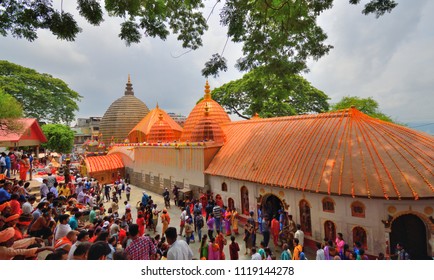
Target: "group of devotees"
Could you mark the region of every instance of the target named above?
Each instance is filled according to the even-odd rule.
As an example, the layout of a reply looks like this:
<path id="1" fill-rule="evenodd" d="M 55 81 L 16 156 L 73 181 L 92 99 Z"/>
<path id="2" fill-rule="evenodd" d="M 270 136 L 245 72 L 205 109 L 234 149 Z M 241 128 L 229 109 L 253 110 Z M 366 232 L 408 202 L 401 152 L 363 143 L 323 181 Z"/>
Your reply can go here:
<path id="1" fill-rule="evenodd" d="M 7 260 L 133 260 L 238 260 L 244 252 L 243 259 L 262 260 L 307 260 L 304 250 L 304 233 L 286 212 L 281 210 L 273 218 L 262 214 L 260 222 L 254 219 L 255 213 L 250 211 L 250 216 L 243 225 L 242 232 L 239 231 L 239 215 L 236 209 L 225 206 L 220 196 L 209 192 L 200 194 L 200 198 L 186 197 L 179 199 L 179 188 L 175 186 L 170 191 L 166 188 L 161 195 L 164 199 L 164 205 L 157 205 L 151 196 L 143 191 L 141 200 L 132 207 L 130 203 L 131 186 L 128 181 L 120 178 L 112 184 L 101 184 L 94 179 L 77 177 L 74 182 L 58 183 L 54 174 L 48 174 L 39 185 L 39 198 L 29 192 L 29 183 L 24 180 L 7 179 L 0 181 L 0 260 Z M 339 232 L 336 240 L 325 240 L 323 244 L 318 243 L 315 259 L 319 260 L 346 259 L 367 259 L 361 244 L 354 244 L 351 251 Z M 280 242 L 279 236 L 284 228 L 290 228 L 291 242 L 286 243 Z M 180 213 L 179 217 L 170 217 L 168 207 L 177 207 Z M 190 245 L 195 242 L 199 242 L 199 249 L 194 253 Z M 408 258 L 404 249 L 400 247 L 401 259 Z M 242 235 L 243 246 L 237 243 L 237 235 Z M 273 249 L 268 245 L 272 241 Z M 175 205 L 171 204 L 171 196 Z M 240 253 L 241 247 L 246 249 Z M 257 241 L 257 236 L 263 239 Z"/>

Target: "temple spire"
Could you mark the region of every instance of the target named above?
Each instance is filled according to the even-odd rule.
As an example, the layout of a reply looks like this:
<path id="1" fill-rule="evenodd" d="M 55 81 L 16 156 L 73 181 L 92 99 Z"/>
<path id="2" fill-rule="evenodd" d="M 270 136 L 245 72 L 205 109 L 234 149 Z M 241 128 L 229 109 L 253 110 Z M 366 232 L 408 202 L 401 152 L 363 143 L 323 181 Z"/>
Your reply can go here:
<path id="1" fill-rule="evenodd" d="M 206 83 L 204 93 L 205 91 L 204 99 L 213 99 L 211 98 L 210 87 L 207 79 Z"/>
<path id="2" fill-rule="evenodd" d="M 130 74 L 128 74 L 128 78 L 125 91 L 125 95 L 134 95 L 133 89 L 131 81 Z"/>

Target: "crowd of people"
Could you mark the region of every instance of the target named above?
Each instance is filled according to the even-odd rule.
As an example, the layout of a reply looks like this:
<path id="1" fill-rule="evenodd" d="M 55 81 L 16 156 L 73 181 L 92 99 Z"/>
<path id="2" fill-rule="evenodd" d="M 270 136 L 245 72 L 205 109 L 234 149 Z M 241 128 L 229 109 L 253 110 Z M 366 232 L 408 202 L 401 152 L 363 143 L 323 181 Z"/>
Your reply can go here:
<path id="1" fill-rule="evenodd" d="M 29 183 L 22 179 L 4 180 L 0 181 L 0 259 L 86 260 L 106 259 L 113 260 L 189 260 L 193 259 L 210 260 L 239 260 L 242 246 L 237 242 L 237 236 L 241 237 L 245 246 L 244 259 L 261 260 L 307 260 L 304 248 L 304 234 L 300 226 L 292 220 L 292 216 L 280 209 L 276 216 L 262 215 L 251 211 L 249 217 L 240 231 L 239 222 L 240 216 L 235 208 L 224 205 L 221 195 L 215 195 L 210 192 L 200 194 L 198 199 L 186 195 L 181 200 L 178 187 L 174 186 L 172 190 L 164 189 L 162 195 L 166 204 L 159 206 L 146 191 L 142 191 L 142 196 L 133 209 L 130 201 L 131 187 L 128 181 L 120 177 L 112 184 L 101 184 L 94 179 L 77 177 L 68 183 L 58 182 L 54 174 L 48 172 L 39 187 L 40 201 L 28 191 Z M 336 240 L 325 240 L 322 244 L 317 242 L 316 260 L 361 260 L 368 259 L 362 245 L 357 241 L 351 249 L 344 239 L 342 233 L 338 233 Z M 179 222 L 177 217 L 170 217 L 167 200 L 171 195 L 180 211 Z M 398 244 L 396 258 L 401 259 L 410 259 L 402 244 Z M 289 231 L 291 237 L 282 243 L 280 236 L 284 230 Z M 194 241 L 200 243 L 198 254 L 192 252 L 191 245 Z M 156 228 L 161 222 L 161 232 Z M 263 238 L 258 243 L 257 236 Z M 229 250 L 229 257 L 224 254 Z M 119 205 L 123 199 L 123 206 Z M 48 251 L 42 255 L 38 253 Z"/>

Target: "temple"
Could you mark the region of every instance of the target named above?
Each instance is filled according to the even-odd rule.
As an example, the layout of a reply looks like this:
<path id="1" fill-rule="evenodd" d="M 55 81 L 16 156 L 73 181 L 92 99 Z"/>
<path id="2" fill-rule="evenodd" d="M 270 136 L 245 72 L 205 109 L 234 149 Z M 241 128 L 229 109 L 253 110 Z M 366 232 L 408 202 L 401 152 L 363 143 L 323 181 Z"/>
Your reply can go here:
<path id="1" fill-rule="evenodd" d="M 342 232 L 349 243 L 360 241 L 368 254 L 375 255 L 380 251 L 386 252 L 398 242 L 406 242 L 407 246 L 415 249 L 412 256 L 416 259 L 434 255 L 434 138 L 430 135 L 413 130 L 406 127 L 372 118 L 354 108 L 328 113 L 263 119 L 256 115 L 249 120 L 232 122 L 223 108 L 211 97 L 209 85 L 206 81 L 204 98 L 191 110 L 183 129 L 159 106 L 149 112 L 145 104 L 131 94 L 132 90 L 129 80 L 125 95 L 113 103 L 105 114 L 101 126 L 104 141 L 108 149 L 108 155 L 85 159 L 87 165 L 106 181 L 114 180 L 117 172 L 124 172 L 133 184 L 160 193 L 166 188 L 175 185 L 197 197 L 207 191 L 220 195 L 226 205 L 237 209 L 243 219 L 247 218 L 248 212 L 260 210 L 272 216 L 282 209 L 293 216 L 295 221 L 300 224 L 306 236 L 304 245 L 311 246 L 325 238 L 334 240 L 338 232 Z M 98 165 L 95 161 L 104 161 L 111 156 L 116 156 L 121 162 L 104 170 L 103 164 Z M 126 114 L 120 116 L 121 107 Z M 122 141 L 109 141 L 113 139 L 122 139 Z"/>

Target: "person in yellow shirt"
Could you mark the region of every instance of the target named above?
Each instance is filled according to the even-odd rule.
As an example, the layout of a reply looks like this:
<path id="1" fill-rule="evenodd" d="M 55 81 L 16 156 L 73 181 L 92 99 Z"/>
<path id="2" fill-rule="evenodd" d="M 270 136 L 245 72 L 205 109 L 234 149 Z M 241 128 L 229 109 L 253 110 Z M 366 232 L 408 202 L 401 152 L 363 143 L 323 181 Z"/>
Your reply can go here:
<path id="1" fill-rule="evenodd" d="M 295 260 L 300 260 L 300 255 L 303 251 L 303 249 L 301 245 L 300 246 L 298 238 L 294 238 L 293 240 L 294 250 L 292 259 Z"/>
<path id="2" fill-rule="evenodd" d="M 58 194 L 59 196 L 63 196 L 67 198 L 69 197 L 71 193 L 70 194 L 70 189 L 66 187 L 66 185 L 62 183 L 60 185 L 59 183 L 58 190 Z"/>

